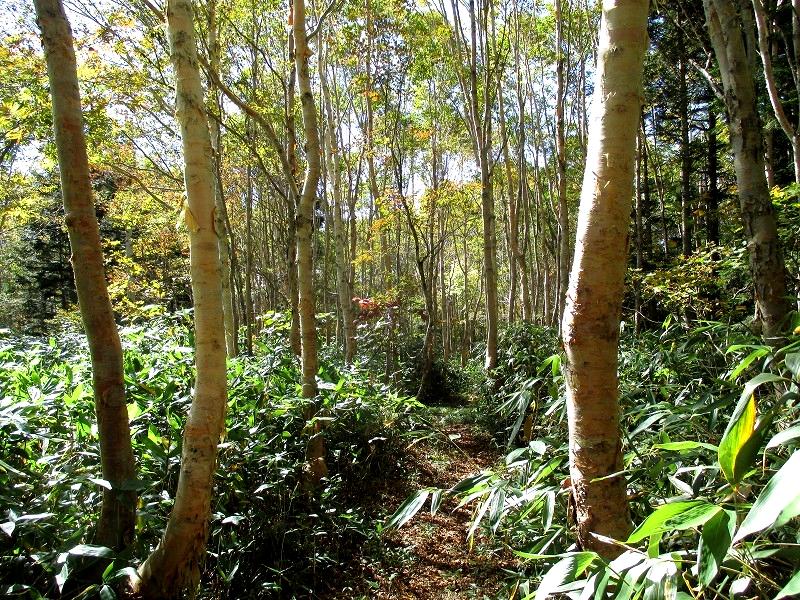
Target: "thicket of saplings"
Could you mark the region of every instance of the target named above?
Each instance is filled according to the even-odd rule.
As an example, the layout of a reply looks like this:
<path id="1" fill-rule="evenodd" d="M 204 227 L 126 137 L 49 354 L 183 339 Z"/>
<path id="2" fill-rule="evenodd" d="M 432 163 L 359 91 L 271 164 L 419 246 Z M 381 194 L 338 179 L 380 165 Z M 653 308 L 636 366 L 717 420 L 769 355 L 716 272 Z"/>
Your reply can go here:
<path id="1" fill-rule="evenodd" d="M 475 506 L 475 518 L 464 538 L 486 531 L 498 548 L 509 547 L 520 558 L 518 570 L 507 572 L 506 597 L 533 598 L 559 592 L 574 598 L 651 598 L 782 597 L 798 591 L 800 491 L 797 398 L 800 375 L 800 338 L 795 334 L 780 351 L 766 347 L 745 326 L 711 322 L 689 325 L 670 318 L 658 329 L 636 333 L 625 327 L 620 355 L 625 465 L 635 529 L 621 557 L 609 563 L 574 546 L 569 486 L 566 412 L 556 331 L 531 324 L 510 325 L 504 332 L 499 366 L 490 382 L 482 375 L 478 356 L 465 368 L 437 361 L 438 386 L 426 401 L 462 399 L 459 414 L 490 430 L 507 455 L 493 470 L 475 474 L 449 490 L 421 489 L 399 507 L 378 505 L 368 491 L 377 481 L 396 475 L 404 452 L 415 438 L 430 435 L 430 407 L 413 398 L 416 347 L 401 348 L 397 374 L 388 385 L 379 370 L 385 363 L 381 323 L 360 325 L 361 360 L 346 368 L 333 344 L 324 347 L 320 375 L 330 476 L 315 495 L 302 490 L 301 475 L 306 441 L 297 362 L 288 346 L 288 321 L 283 314 L 266 315 L 252 355 L 230 360 L 227 426 L 220 454 L 201 597 L 317 597 L 351 585 L 353 597 L 368 597 L 370 582 L 344 577 L 356 561 L 402 560 L 402 556 L 387 557 L 380 532 L 406 524 L 420 509 L 438 510 L 447 496 Z M 193 381 L 193 343 L 190 314 L 183 312 L 127 325 L 123 330 L 129 408 L 140 475 L 137 540 L 127 555 L 114 556 L 90 543 L 91 528 L 105 482 L 100 479 L 88 357 L 81 335 L 65 331 L 48 340 L 3 333 L 0 341 L 0 568 L 1 594 L 21 598 L 56 597 L 77 562 L 95 556 L 113 558 L 94 594 L 114 598 L 114 584 L 146 555 L 164 529 L 178 475 L 182 428 Z"/>

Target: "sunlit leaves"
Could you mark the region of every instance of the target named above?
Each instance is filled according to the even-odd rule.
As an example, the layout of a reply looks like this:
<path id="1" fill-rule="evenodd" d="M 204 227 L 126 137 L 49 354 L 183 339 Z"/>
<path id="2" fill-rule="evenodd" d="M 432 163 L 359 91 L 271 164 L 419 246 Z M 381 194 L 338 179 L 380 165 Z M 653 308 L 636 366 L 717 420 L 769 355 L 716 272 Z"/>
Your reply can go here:
<path id="1" fill-rule="evenodd" d="M 800 513 L 800 458 L 800 451 L 795 451 L 782 467 L 770 480 L 762 491 L 745 518 L 735 535 L 734 541 L 740 540 L 751 534 L 756 533 L 770 527 L 779 527 L 785 524 Z"/>

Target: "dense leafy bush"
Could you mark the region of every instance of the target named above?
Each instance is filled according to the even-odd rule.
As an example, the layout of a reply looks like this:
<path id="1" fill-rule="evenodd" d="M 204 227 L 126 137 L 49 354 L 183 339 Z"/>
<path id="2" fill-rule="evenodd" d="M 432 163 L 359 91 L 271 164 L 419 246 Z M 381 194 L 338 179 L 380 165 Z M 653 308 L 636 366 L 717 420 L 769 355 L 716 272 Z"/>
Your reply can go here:
<path id="1" fill-rule="evenodd" d="M 508 325 L 501 334 L 498 351 L 498 363 L 491 380 L 485 381 L 476 411 L 480 424 L 510 446 L 516 441 L 524 441 L 519 436 L 530 439 L 530 432 L 535 420 L 541 417 L 540 409 L 558 398 L 560 380 L 553 380 L 550 374 L 558 372 L 560 364 L 558 356 L 554 354 L 559 346 L 557 334 L 552 328 L 524 323 Z"/>
<path id="2" fill-rule="evenodd" d="M 299 482 L 308 438 L 302 413 L 297 362 L 287 347 L 286 320 L 279 314 L 265 316 L 255 356 L 229 361 L 229 395 L 226 433 L 221 443 L 203 591 L 209 597 L 311 596 L 325 587 L 330 575 L 355 554 L 353 550 L 375 536 L 375 527 L 362 496 L 371 477 L 395 468 L 400 435 L 413 428 L 418 404 L 354 369 L 341 369 L 328 361 L 319 369 L 322 409 L 318 418 L 324 422 L 330 475 L 317 495 L 304 492 Z M 93 552 L 90 531 L 104 482 L 100 478 L 87 352 L 79 336 L 62 335 L 47 342 L 4 334 L 0 351 L 0 513 L 5 517 L 0 534 L 0 577 L 6 592 L 57 597 L 76 555 Z M 126 380 L 135 454 L 139 459 L 140 485 L 138 540 L 130 555 L 117 557 L 107 574 L 143 558 L 157 542 L 165 525 L 178 477 L 184 417 L 190 403 L 194 373 L 190 314 L 179 313 L 124 330 Z"/>

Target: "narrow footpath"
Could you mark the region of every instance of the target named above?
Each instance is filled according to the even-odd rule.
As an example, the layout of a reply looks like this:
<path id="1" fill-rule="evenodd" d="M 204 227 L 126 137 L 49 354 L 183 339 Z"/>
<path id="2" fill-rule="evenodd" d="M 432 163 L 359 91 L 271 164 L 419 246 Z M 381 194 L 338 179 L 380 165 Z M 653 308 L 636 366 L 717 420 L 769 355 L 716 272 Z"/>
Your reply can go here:
<path id="1" fill-rule="evenodd" d="M 455 499 L 447 499 L 436 514 L 431 516 L 429 502 L 417 515 L 400 529 L 382 535 L 377 551 L 361 557 L 354 570 L 361 572 L 352 592 L 335 596 L 340 599 L 351 598 L 448 600 L 496 598 L 503 587 L 504 569 L 512 569 L 516 563 L 511 553 L 501 549 L 502 545 L 478 532 L 471 546 L 466 536 L 475 511 L 474 503 L 458 509 Z M 390 514 L 412 493 L 423 487 L 450 488 L 461 480 L 493 466 L 501 456 L 489 436 L 475 425 L 448 421 L 446 411 L 436 419 L 437 434 L 412 445 L 404 456 L 396 477 L 383 481 L 375 491 L 374 500 Z"/>

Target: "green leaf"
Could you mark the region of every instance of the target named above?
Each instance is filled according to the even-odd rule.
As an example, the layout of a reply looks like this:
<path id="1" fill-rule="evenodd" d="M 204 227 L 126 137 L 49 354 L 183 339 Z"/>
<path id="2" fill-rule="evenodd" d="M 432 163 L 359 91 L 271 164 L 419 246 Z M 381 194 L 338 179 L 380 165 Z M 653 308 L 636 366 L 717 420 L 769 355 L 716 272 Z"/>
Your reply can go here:
<path id="1" fill-rule="evenodd" d="M 800 377 L 800 352 L 794 352 L 786 355 L 785 360 L 785 364 L 787 368 L 793 375 L 796 378 Z"/>
<path id="2" fill-rule="evenodd" d="M 591 564 L 598 555 L 593 552 L 581 552 L 563 558 L 553 565 L 544 576 L 535 594 L 535 600 L 545 600 L 548 596 L 557 592 L 562 585 L 573 581 L 585 571 Z"/>
<path id="3" fill-rule="evenodd" d="M 470 492 L 476 489 L 491 478 L 491 475 L 486 473 L 482 473 L 477 475 L 466 478 L 462 480 L 452 487 L 449 492 L 453 494 L 468 492 Z"/>
<path id="4" fill-rule="evenodd" d="M 691 450 L 701 448 L 714 451 L 718 451 L 718 447 L 708 443 L 692 441 L 679 441 L 675 442 L 670 442 L 657 444 L 653 444 L 653 448 L 679 452 L 687 450 Z"/>
<path id="5" fill-rule="evenodd" d="M 753 432 L 740 449 L 736 457 L 734 468 L 734 475 L 737 481 L 741 480 L 750 469 L 755 461 L 762 446 L 767 433 L 771 426 L 776 413 L 774 408 L 761 418 L 758 422 Z"/>
<path id="6" fill-rule="evenodd" d="M 26 514 L 19 517 L 14 520 L 20 522 L 29 521 L 38 521 L 46 519 L 55 516 L 54 513 L 44 512 L 45 513 Z"/>
<path id="7" fill-rule="evenodd" d="M 798 570 L 787 583 L 773 600 L 780 600 L 784 598 L 800 595 L 800 570 Z"/>
<path id="8" fill-rule="evenodd" d="M 785 430 L 781 431 L 771 438 L 766 447 L 767 449 L 779 446 L 799 437 L 800 437 L 800 425 L 796 425 Z"/>
<path id="9" fill-rule="evenodd" d="M 679 531 L 702 525 L 722 509 L 703 500 L 693 500 L 665 504 L 656 509 L 630 536 L 626 543 L 636 543 L 652 535 L 668 531 Z"/>
<path id="10" fill-rule="evenodd" d="M 726 429 L 718 450 L 718 459 L 725 478 L 732 484 L 738 483 L 742 474 L 736 471 L 737 458 L 742 448 L 751 437 L 755 427 L 756 417 L 756 402 L 752 394 L 745 400 L 744 404 L 740 401 Z"/>
<path id="11" fill-rule="evenodd" d="M 422 507 L 430 494 L 430 490 L 424 489 L 416 492 L 404 501 L 397 510 L 390 518 L 384 529 L 398 529 L 401 527 L 416 515 Z"/>
<path id="12" fill-rule="evenodd" d="M 800 451 L 795 451 L 782 467 L 770 480 L 760 494 L 745 518 L 735 536 L 734 542 L 738 541 L 749 535 L 770 527 L 783 525 L 790 519 L 800 513 L 800 466 Z"/>
<path id="13" fill-rule="evenodd" d="M 644 600 L 675 600 L 677 593 L 678 584 L 677 577 L 677 568 L 675 564 L 672 560 L 657 560 L 649 570 L 646 575 L 645 584 Z"/>
<path id="14" fill-rule="evenodd" d="M 734 380 L 753 362 L 757 359 L 764 356 L 769 353 L 769 348 L 762 346 L 760 346 L 740 362 L 731 372 L 728 378 L 730 381 Z"/>
<path id="15" fill-rule="evenodd" d="M 99 592 L 99 596 L 101 600 L 116 600 L 117 596 L 111 587 L 107 585 L 103 585 Z"/>
<path id="16" fill-rule="evenodd" d="M 737 406 L 737 412 L 746 400 L 748 398 L 753 395 L 754 391 L 759 387 L 765 383 L 784 382 L 789 382 L 789 380 L 783 377 L 770 373 L 761 373 L 747 382 L 744 387 Z"/>
<path id="17" fill-rule="evenodd" d="M 443 493 L 442 489 L 437 489 L 432 492 L 431 499 L 430 514 L 435 515 L 438 511 L 441 505 Z"/>
<path id="18" fill-rule="evenodd" d="M 734 511 L 722 510 L 715 515 L 704 525 L 698 550 L 698 574 L 700 582 L 704 587 L 709 585 L 716 576 L 731 545 L 736 525 L 736 515 Z"/>
<path id="19" fill-rule="evenodd" d="M 68 553 L 73 556 L 91 557 L 100 558 L 109 558 L 113 556 L 113 551 L 108 547 L 93 545 L 85 545 L 81 544 L 69 549 Z"/>

